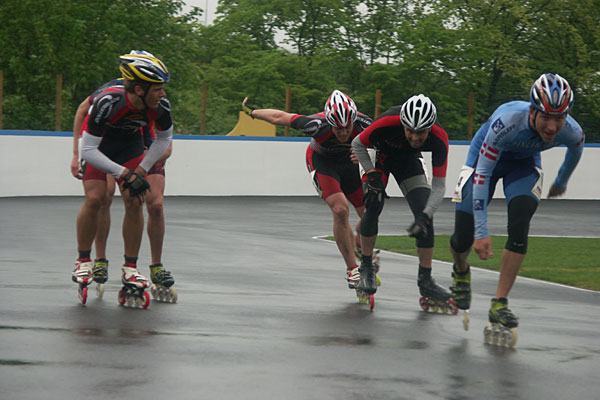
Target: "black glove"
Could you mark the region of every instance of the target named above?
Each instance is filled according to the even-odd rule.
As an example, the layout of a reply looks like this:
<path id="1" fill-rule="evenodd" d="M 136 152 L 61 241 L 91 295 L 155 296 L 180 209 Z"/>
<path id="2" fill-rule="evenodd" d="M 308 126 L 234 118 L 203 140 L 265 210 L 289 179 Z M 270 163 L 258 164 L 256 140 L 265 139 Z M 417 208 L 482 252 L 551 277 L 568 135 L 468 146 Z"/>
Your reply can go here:
<path id="1" fill-rule="evenodd" d="M 367 174 L 367 178 L 365 192 L 363 198 L 363 200 L 367 208 L 370 208 L 382 202 L 384 198 L 389 198 L 385 192 L 385 185 L 382 179 L 382 173 L 378 171 L 373 171 Z"/>
<path id="2" fill-rule="evenodd" d="M 138 174 L 133 171 L 131 171 L 125 175 L 123 179 L 123 187 L 129 190 L 131 197 L 135 197 L 143 194 L 151 188 L 148 182 L 142 175 Z M 130 178 L 135 175 L 135 179 L 132 181 L 130 181 Z"/>
<path id="3" fill-rule="evenodd" d="M 252 113 L 256 108 L 248 104 L 247 103 L 247 97 L 244 102 L 242 104 L 242 110 L 253 119 L 254 119 Z"/>
<path id="4" fill-rule="evenodd" d="M 427 237 L 428 233 L 431 228 L 432 224 L 432 219 L 428 217 L 425 213 L 419 213 L 415 218 L 414 223 L 407 229 L 409 236 L 418 239 L 424 239 Z"/>

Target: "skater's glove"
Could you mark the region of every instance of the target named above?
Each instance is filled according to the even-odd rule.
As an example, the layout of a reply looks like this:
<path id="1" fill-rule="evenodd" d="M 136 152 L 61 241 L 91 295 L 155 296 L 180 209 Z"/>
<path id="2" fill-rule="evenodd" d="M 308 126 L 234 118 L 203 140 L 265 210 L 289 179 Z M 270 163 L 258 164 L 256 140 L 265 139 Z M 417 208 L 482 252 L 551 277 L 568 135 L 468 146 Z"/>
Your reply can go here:
<path id="1" fill-rule="evenodd" d="M 428 233 L 431 228 L 432 224 L 432 219 L 428 217 L 425 213 L 419 213 L 415 218 L 415 220 L 411 226 L 407 229 L 409 236 L 418 239 L 424 239 L 427 237 Z"/>
<path id="2" fill-rule="evenodd" d="M 243 100 L 242 105 L 242 110 L 253 119 L 254 119 L 252 112 L 257 108 L 247 104 L 248 97 L 247 99 L 247 97 Z"/>
<path id="3" fill-rule="evenodd" d="M 147 180 L 141 175 L 133 171 L 128 172 L 123 178 L 123 187 L 129 190 L 131 197 L 135 197 L 139 195 L 143 195 L 146 191 L 150 189 L 150 186 Z M 133 175 L 135 179 L 131 180 L 131 178 Z"/>
<path id="4" fill-rule="evenodd" d="M 378 171 L 374 171 L 367 173 L 367 178 L 364 196 L 363 200 L 367 208 L 371 208 L 372 206 L 376 206 L 380 203 L 383 202 L 384 198 L 389 198 L 385 192 L 385 185 L 382 179 L 382 173 Z"/>

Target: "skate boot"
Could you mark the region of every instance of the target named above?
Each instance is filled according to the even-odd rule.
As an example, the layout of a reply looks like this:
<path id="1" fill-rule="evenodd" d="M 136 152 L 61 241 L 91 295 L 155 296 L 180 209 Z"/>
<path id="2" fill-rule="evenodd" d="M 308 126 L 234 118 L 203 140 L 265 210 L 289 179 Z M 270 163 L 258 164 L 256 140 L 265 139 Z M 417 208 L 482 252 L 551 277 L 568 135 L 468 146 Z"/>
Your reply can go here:
<path id="1" fill-rule="evenodd" d="M 439 311 L 445 313 L 451 312 L 453 314 L 457 314 L 458 310 L 449 292 L 442 287 L 436 284 L 435 280 L 429 275 L 423 275 L 418 277 L 417 282 L 421 296 L 419 300 L 419 304 L 424 311 L 431 309 L 432 312 L 437 312 Z"/>
<path id="2" fill-rule="evenodd" d="M 377 286 L 381 286 L 381 281 L 378 274 L 380 267 L 380 260 L 379 256 L 380 250 L 378 249 L 373 249 L 372 258 L 372 263 L 375 267 L 376 271 Z M 358 261 L 362 263 L 363 257 L 360 244 L 357 237 L 355 237 L 355 243 L 354 250 L 355 256 Z"/>
<path id="3" fill-rule="evenodd" d="M 371 311 L 374 307 L 374 294 L 377 290 L 376 270 L 372 262 L 372 256 L 363 256 L 363 260 L 360 267 L 358 268 L 359 280 L 356 290 L 357 297 L 360 303 L 368 304 Z"/>
<path id="4" fill-rule="evenodd" d="M 456 267 L 454 264 L 452 276 L 454 279 L 453 284 L 450 288 L 452 294 L 452 298 L 458 308 L 463 310 L 463 325 L 465 330 L 469 330 L 469 311 L 471 299 L 470 274 L 470 265 L 465 272 L 456 272 Z"/>
<path id="5" fill-rule="evenodd" d="M 491 307 L 488 314 L 489 323 L 484 329 L 484 342 L 490 344 L 512 347 L 516 344 L 518 337 L 517 335 L 518 319 L 508 308 L 508 300 L 505 298 L 493 298 L 491 301 Z"/>
<path id="6" fill-rule="evenodd" d="M 347 268 L 346 273 L 347 274 L 346 279 L 347 280 L 349 289 L 355 289 L 358 285 L 360 278 L 360 274 L 359 269 L 357 265 L 354 266 L 350 268 Z"/>
<path id="7" fill-rule="evenodd" d="M 177 299 L 177 291 L 173 288 L 174 280 L 170 272 L 165 269 L 161 262 L 156 264 L 150 265 L 152 285 L 151 288 L 151 292 L 153 299 L 158 301 L 176 303 Z"/>
<path id="8" fill-rule="evenodd" d="M 93 275 L 93 280 L 98 283 L 96 289 L 96 293 L 99 300 L 101 300 L 103 296 L 104 290 L 104 285 L 108 278 L 108 260 L 103 258 L 94 260 Z"/>
<path id="9" fill-rule="evenodd" d="M 118 291 L 118 300 L 120 305 L 126 305 L 130 307 L 138 307 L 147 308 L 150 301 L 150 297 L 148 293 L 144 291 L 149 285 L 148 279 L 139 273 L 135 264 L 125 264 L 122 268 L 122 282 L 124 286 Z"/>
<path id="10" fill-rule="evenodd" d="M 87 300 L 87 294 L 88 290 L 87 286 L 92 283 L 93 279 L 93 275 L 92 264 L 91 260 L 87 259 L 88 260 L 77 260 L 75 263 L 75 268 L 72 273 L 72 280 L 79 285 L 78 290 L 78 295 L 80 300 L 82 304 L 85 304 Z"/>

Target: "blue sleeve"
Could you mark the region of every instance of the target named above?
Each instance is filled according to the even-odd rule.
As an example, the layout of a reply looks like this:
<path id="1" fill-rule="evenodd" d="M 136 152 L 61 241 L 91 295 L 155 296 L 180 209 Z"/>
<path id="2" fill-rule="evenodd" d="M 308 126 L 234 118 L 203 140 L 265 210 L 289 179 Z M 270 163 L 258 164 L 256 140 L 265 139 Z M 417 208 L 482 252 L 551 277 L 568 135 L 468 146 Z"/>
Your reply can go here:
<path id="1" fill-rule="evenodd" d="M 570 124 L 572 129 L 568 131 L 568 135 L 566 135 L 565 143 L 567 146 L 567 151 L 565 155 L 565 158 L 559 170 L 553 185 L 558 189 L 562 190 L 566 188 L 569 179 L 577 165 L 581 157 L 583 151 L 585 140 L 585 136 L 580 126 L 574 121 Z"/>
<path id="2" fill-rule="evenodd" d="M 487 206 L 489 201 L 490 185 L 491 177 L 494 170 L 500 157 L 501 151 L 498 145 L 492 145 L 497 134 L 493 129 L 488 129 L 483 142 L 477 151 L 478 151 L 477 165 L 473 177 L 473 210 L 475 226 L 475 239 L 480 239 L 489 236 L 487 225 Z M 488 128 L 492 125 L 487 124 Z"/>

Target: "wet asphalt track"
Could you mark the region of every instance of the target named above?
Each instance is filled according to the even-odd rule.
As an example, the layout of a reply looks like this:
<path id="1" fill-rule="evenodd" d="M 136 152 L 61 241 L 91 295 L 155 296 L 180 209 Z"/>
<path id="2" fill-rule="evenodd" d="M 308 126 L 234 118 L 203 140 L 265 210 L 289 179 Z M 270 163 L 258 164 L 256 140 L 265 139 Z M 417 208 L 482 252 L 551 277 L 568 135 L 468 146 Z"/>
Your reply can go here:
<path id="1" fill-rule="evenodd" d="M 498 275 L 473 269 L 473 301 L 470 330 L 464 332 L 460 317 L 427 313 L 419 309 L 415 258 L 386 253 L 381 255 L 383 284 L 377 294 L 374 313 L 368 310 L 345 285 L 343 264 L 334 244 L 312 238 L 332 232 L 328 208 L 318 198 L 240 198 L 172 197 L 166 199 L 167 231 L 163 261 L 174 274 L 180 299 L 178 305 L 152 303 L 147 311 L 117 306 L 118 276 L 122 253 L 120 198 L 113 205 L 113 224 L 109 240 L 110 278 L 102 303 L 91 295 L 86 307 L 79 304 L 70 273 L 75 255 L 75 220 L 82 198 L 0 198 L 0 399 L 108 399 L 137 397 L 151 399 L 600 399 L 600 294 L 519 278 L 511 294 L 511 307 L 520 318 L 519 341 L 514 350 L 482 344 L 482 332 Z M 537 212 L 530 233 L 600 237 L 600 203 L 589 201 L 545 201 Z M 383 212 L 380 233 L 401 233 L 411 221 L 404 199 L 391 199 Z M 490 210 L 492 233 L 502 234 L 506 223 L 504 201 L 494 201 Z M 453 223 L 452 205 L 446 201 L 436 216 L 437 233 L 450 233 Z M 434 275 L 443 286 L 451 285 L 449 264 L 435 262 Z M 139 269 L 148 275 L 149 251 L 145 235 Z"/>

